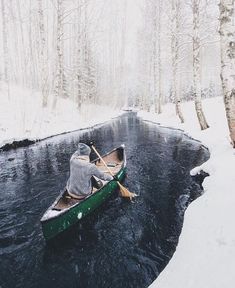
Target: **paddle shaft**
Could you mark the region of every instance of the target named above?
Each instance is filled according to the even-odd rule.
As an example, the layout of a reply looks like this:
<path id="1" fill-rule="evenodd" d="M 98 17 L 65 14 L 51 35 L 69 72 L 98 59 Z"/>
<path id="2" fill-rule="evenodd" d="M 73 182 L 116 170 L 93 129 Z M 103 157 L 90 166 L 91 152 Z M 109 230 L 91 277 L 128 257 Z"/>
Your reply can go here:
<path id="1" fill-rule="evenodd" d="M 111 170 L 107 165 L 99 153 L 93 145 L 91 146 L 92 148 L 98 156 L 99 158 L 107 169 L 112 176 L 114 176 L 114 175 Z"/>

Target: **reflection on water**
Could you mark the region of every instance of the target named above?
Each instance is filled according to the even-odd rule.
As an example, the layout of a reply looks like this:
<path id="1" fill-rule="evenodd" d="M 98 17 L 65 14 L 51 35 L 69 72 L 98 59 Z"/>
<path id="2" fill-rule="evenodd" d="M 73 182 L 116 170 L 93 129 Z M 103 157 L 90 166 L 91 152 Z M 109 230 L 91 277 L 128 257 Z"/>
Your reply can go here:
<path id="1" fill-rule="evenodd" d="M 19 287 L 105 287 L 147 287 L 158 275 L 166 265 L 174 252 L 182 226 L 184 211 L 191 201 L 201 194 L 201 189 L 191 178 L 189 172 L 193 167 L 202 163 L 209 157 L 209 153 L 201 144 L 186 137 L 182 132 L 159 127 L 139 120 L 135 115 L 130 113 L 126 116 L 113 120 L 110 125 L 55 137 L 26 148 L 0 154 L 0 263 L 0 284 L 2 288 Z M 123 143 L 126 143 L 128 174 L 124 184 L 131 190 L 140 196 L 132 203 L 125 199 L 119 198 L 116 193 L 101 207 L 94 213 L 60 237 L 46 245 L 43 239 L 39 219 L 64 186 L 69 174 L 69 158 L 76 149 L 79 140 L 88 141 L 95 140 L 96 146 L 101 153 L 106 152 Z"/>

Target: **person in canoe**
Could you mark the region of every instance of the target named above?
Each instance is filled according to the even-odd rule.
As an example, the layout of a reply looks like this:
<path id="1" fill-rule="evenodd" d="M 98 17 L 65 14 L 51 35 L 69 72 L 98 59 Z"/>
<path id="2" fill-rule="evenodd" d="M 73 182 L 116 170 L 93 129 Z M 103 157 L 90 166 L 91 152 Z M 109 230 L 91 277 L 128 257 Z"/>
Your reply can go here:
<path id="1" fill-rule="evenodd" d="M 95 164 L 90 163 L 90 156 L 91 150 L 89 146 L 83 143 L 79 143 L 78 148 L 75 152 L 71 157 L 70 162 L 70 176 L 67 182 L 66 188 L 69 196 L 76 199 L 82 199 L 86 197 L 92 193 L 92 187 L 101 188 L 102 186 L 102 182 L 96 181 L 93 175 L 100 179 L 107 181 L 114 179 L 111 175 L 103 172 L 98 169 Z"/>

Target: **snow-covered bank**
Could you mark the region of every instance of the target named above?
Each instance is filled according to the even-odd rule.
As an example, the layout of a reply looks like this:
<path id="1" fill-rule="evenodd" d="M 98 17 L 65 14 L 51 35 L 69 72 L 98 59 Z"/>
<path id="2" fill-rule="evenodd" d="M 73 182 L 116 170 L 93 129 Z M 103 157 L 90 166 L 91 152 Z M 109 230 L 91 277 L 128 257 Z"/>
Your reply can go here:
<path id="1" fill-rule="evenodd" d="M 235 287 L 235 231 L 234 227 L 235 211 L 235 150 L 230 146 L 227 126 L 222 98 L 207 99 L 203 101 L 203 106 L 210 128 L 201 132 L 198 124 L 193 102 L 182 104 L 182 109 L 187 123 L 181 125 L 175 114 L 174 105 L 165 105 L 163 114 L 159 116 L 149 113 L 139 112 L 139 116 L 146 120 L 160 123 L 165 126 L 169 126 L 182 129 L 191 136 L 202 141 L 209 149 L 212 157 L 200 167 L 193 169 L 192 174 L 197 172 L 202 169 L 211 175 L 204 180 L 203 186 L 205 193 L 190 205 L 185 213 L 184 223 L 178 246 L 174 255 L 165 269 L 150 287 L 163 288 L 230 288 Z"/>
<path id="2" fill-rule="evenodd" d="M 91 127 L 97 124 L 105 122 L 121 114 L 120 110 L 115 110 L 109 107 L 105 106 L 87 105 L 83 107 L 79 113 L 75 104 L 71 100 L 65 99 L 58 99 L 57 105 L 55 111 L 51 110 L 52 103 L 49 103 L 48 108 L 42 109 L 41 106 L 41 96 L 39 92 L 34 92 L 14 86 L 10 86 L 9 97 L 6 85 L 1 84 L 0 89 L 0 97 L 1 101 L 0 110 L 0 148 L 7 143 L 11 143 L 16 140 L 17 141 L 22 140 L 27 138 L 31 140 L 42 139 L 50 136 L 83 128 Z"/>

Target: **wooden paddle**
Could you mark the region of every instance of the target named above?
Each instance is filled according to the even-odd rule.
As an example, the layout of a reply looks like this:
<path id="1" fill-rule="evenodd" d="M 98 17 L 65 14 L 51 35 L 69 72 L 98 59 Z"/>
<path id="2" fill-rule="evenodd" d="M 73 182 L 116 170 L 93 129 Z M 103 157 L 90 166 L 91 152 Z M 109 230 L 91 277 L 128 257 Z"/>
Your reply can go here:
<path id="1" fill-rule="evenodd" d="M 136 196 L 137 196 L 136 194 L 131 192 L 126 188 L 118 181 L 116 180 L 118 185 L 120 189 L 121 195 L 123 197 L 127 197 L 131 199 Z M 114 177 L 114 175 L 111 170 L 107 165 L 103 159 L 94 146 L 95 145 L 91 145 L 92 148 L 102 162 L 112 176 Z"/>

